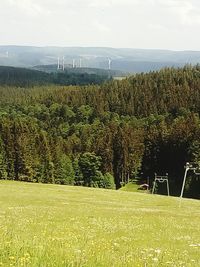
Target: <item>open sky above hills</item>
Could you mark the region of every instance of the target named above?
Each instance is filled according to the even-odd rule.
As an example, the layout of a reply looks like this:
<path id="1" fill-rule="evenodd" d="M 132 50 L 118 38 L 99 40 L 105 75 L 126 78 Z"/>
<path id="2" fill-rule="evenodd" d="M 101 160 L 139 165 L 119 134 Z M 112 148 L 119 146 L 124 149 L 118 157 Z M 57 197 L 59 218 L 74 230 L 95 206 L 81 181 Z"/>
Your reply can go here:
<path id="1" fill-rule="evenodd" d="M 51 0 L 1 0 L 0 19 L 0 45 L 6 45 L 10 44 L 47 46 L 48 45 L 65 46 L 100 46 L 119 47 L 142 48 L 154 48 L 178 50 L 200 50 L 200 37 L 199 33 L 200 19 L 200 0 L 103 0 L 61 0 L 57 1 Z"/>

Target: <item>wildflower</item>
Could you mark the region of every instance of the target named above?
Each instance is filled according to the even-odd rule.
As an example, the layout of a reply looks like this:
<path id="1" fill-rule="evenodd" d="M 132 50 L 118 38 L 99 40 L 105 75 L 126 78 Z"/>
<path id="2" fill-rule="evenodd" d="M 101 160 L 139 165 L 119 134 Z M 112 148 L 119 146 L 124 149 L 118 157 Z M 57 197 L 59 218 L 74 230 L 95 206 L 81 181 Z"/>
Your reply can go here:
<path id="1" fill-rule="evenodd" d="M 196 247 L 200 246 L 200 244 L 191 244 L 188 246 L 192 247 Z"/>
<path id="2" fill-rule="evenodd" d="M 80 254 L 81 252 L 81 250 L 80 249 L 76 249 L 75 252 L 75 253 Z"/>
<path id="3" fill-rule="evenodd" d="M 115 242 L 113 245 L 116 247 L 119 247 L 119 244 Z"/>

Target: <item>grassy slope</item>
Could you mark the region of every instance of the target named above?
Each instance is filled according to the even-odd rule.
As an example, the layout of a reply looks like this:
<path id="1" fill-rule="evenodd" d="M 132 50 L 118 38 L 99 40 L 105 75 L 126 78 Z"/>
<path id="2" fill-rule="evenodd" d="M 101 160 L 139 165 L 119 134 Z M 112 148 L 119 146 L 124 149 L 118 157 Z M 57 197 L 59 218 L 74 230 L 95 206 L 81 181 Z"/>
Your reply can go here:
<path id="1" fill-rule="evenodd" d="M 139 191 L 140 192 L 138 189 L 139 186 L 135 183 L 129 183 L 119 189 L 122 191 L 133 192 L 138 192 Z"/>
<path id="2" fill-rule="evenodd" d="M 142 193 L 148 193 L 148 191 L 146 190 L 139 190 L 138 187 L 139 189 L 139 185 L 134 182 L 135 183 L 131 182 L 120 188 L 121 191 L 133 192 Z"/>
<path id="3" fill-rule="evenodd" d="M 34 184 L 0 181 L 0 201 L 1 205 L 0 214 L 0 266 L 38 266 L 107 266 L 149 266 L 200 266 L 200 202 L 193 200 L 183 200 L 181 209 L 179 206 L 179 200 L 175 198 L 128 192 L 66 186 Z"/>

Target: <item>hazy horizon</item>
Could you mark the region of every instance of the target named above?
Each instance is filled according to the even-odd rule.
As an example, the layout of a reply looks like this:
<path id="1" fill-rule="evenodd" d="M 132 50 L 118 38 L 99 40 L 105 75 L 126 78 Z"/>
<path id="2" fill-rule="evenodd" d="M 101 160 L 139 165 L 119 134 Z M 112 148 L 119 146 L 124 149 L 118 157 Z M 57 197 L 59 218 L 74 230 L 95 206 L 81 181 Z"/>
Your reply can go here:
<path id="1" fill-rule="evenodd" d="M 1 48 L 3 46 L 5 46 L 28 47 L 49 48 L 47 47 L 51 48 L 55 47 L 60 48 L 94 48 L 99 49 L 97 48 L 114 49 L 119 49 L 142 50 L 153 50 L 164 51 L 181 52 L 200 52 L 200 48 L 199 50 L 193 50 L 189 49 L 181 50 L 170 49 L 152 48 L 148 48 L 130 47 L 120 47 L 102 46 L 74 46 L 50 45 L 36 45 L 16 44 L 3 44 L 3 45 L 0 43 Z"/>
<path id="2" fill-rule="evenodd" d="M 200 51 L 200 38 L 199 34 L 200 20 L 200 1 L 196 0 L 106 0 L 60 0 L 58 3 L 53 0 L 1 0 L 0 21 L 0 45 L 34 46 L 43 47 L 49 46 L 66 47 L 103 47 L 118 48 L 151 49 L 182 51 Z"/>

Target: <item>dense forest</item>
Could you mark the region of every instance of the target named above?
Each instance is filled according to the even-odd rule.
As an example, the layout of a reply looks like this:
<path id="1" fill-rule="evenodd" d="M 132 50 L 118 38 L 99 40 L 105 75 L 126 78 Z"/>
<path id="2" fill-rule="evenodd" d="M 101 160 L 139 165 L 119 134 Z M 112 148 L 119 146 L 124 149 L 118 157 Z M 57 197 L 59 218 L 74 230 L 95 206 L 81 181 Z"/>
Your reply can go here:
<path id="1" fill-rule="evenodd" d="M 5 86 L 0 86 L 0 178 L 34 182 L 69 184 L 110 188 L 118 188 L 136 177 L 140 177 L 142 183 L 149 179 L 151 184 L 155 173 L 162 174 L 169 173 L 171 195 L 179 195 L 184 173 L 184 166 L 187 161 L 200 161 L 200 65 L 195 65 L 177 69 L 167 68 L 157 72 L 151 72 L 147 74 L 141 73 L 121 81 L 110 81 L 99 85 L 77 86 L 63 86 L 53 85 L 24 88 Z M 190 177 L 187 181 L 185 196 L 200 198 L 200 180 L 190 172 Z"/>
<path id="2" fill-rule="evenodd" d="M 47 72 L 31 69 L 11 67 L 0 66 L 0 85 L 14 86 L 19 87 L 30 87 L 42 85 L 48 85 L 52 84 L 61 85 L 79 85 L 100 84 L 111 79 L 109 72 L 105 72 L 101 74 L 96 73 L 78 72 L 73 72 L 69 69 L 64 71 L 61 70 L 48 73 Z"/>

